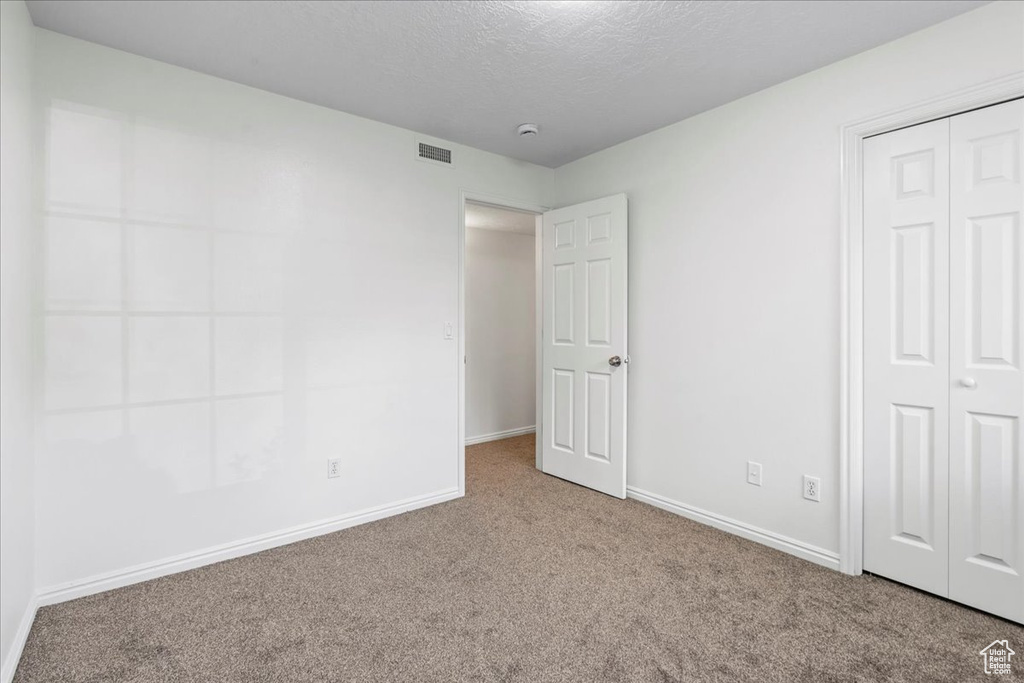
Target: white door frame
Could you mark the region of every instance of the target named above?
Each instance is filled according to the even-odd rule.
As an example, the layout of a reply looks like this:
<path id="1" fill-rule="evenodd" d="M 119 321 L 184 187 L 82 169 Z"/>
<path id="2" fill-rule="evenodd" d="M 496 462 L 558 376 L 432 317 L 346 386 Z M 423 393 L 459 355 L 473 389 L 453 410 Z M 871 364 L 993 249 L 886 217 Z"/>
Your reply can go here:
<path id="1" fill-rule="evenodd" d="M 1024 96 L 1024 70 L 979 85 L 961 89 L 946 95 L 844 125 L 841 132 L 841 284 L 840 395 L 840 535 L 839 542 L 840 572 L 856 575 L 863 571 L 863 350 L 863 282 L 863 145 L 864 138 Z"/>
<path id="2" fill-rule="evenodd" d="M 460 192 L 458 272 L 458 319 L 457 323 L 458 357 L 458 487 L 460 496 L 465 496 L 465 374 L 466 370 L 465 325 L 465 260 L 466 242 L 465 209 L 467 201 L 503 208 L 536 213 L 535 231 L 536 357 L 536 442 L 537 446 L 536 467 L 542 470 L 541 431 L 541 355 L 542 295 L 541 277 L 542 235 L 542 214 L 551 208 L 520 200 L 462 189 Z"/>

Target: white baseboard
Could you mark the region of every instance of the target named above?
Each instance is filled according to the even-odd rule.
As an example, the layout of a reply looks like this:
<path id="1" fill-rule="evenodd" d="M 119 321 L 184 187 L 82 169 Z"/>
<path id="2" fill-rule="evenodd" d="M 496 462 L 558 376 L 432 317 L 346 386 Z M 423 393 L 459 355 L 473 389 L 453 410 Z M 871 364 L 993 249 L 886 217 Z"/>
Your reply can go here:
<path id="1" fill-rule="evenodd" d="M 839 557 L 837 552 L 830 551 L 719 515 L 691 506 L 671 500 L 656 494 L 633 487 L 627 486 L 627 497 L 646 503 L 700 523 L 705 524 L 741 537 L 770 547 L 831 569 L 839 571 Z"/>
<path id="2" fill-rule="evenodd" d="M 465 445 L 468 446 L 517 436 L 535 433 L 536 429 L 534 425 L 524 427 L 471 437 L 466 438 Z"/>
<path id="3" fill-rule="evenodd" d="M 37 605 L 45 606 L 137 583 L 277 547 L 458 498 L 460 494 L 457 487 L 324 520 L 205 549 L 90 577 L 85 579 L 52 586 L 40 590 L 37 596 Z"/>
<path id="4" fill-rule="evenodd" d="M 2 667 L 0 667 L 0 683 L 11 683 L 14 676 L 35 617 L 38 605 L 36 600 L 32 599 L 27 606 L 14 637 L 9 651 L 3 661 Z"/>

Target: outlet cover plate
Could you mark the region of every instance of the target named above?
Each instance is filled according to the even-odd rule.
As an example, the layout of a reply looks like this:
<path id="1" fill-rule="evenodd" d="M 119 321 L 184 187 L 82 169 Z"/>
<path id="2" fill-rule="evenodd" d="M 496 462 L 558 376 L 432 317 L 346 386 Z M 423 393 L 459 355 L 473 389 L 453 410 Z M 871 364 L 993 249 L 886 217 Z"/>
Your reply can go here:
<path id="1" fill-rule="evenodd" d="M 328 459 L 328 478 L 335 478 L 340 477 L 341 469 L 340 463 L 340 459 Z"/>
<path id="2" fill-rule="evenodd" d="M 821 488 L 820 478 L 804 475 L 803 480 L 803 498 L 816 502 L 820 502 L 820 486 Z"/>

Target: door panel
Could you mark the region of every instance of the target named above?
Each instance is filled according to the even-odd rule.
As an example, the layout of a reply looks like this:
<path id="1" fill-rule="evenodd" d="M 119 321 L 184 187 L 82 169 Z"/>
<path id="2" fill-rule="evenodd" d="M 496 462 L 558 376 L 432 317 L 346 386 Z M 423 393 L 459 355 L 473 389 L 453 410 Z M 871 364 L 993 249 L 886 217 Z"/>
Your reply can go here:
<path id="1" fill-rule="evenodd" d="M 934 257 L 935 253 L 934 223 L 892 227 L 893 274 L 892 291 L 894 345 L 892 361 L 900 363 L 922 364 L 927 367 L 934 366 L 934 338 L 935 330 L 933 306 L 935 297 L 933 278 L 935 267 Z"/>
<path id="2" fill-rule="evenodd" d="M 864 190 L 865 318 L 864 569 L 945 596 L 948 589 L 948 309 L 948 177 L 948 120 L 942 120 L 865 140 Z"/>
<path id="3" fill-rule="evenodd" d="M 934 411 L 926 408 L 894 405 L 891 412 L 892 418 L 891 427 L 893 439 L 891 456 L 892 462 L 893 491 L 891 515 L 893 539 L 913 545 L 930 551 L 934 550 L 936 520 L 933 503 L 933 486 L 935 471 L 935 446 Z"/>
<path id="4" fill-rule="evenodd" d="M 1017 368 L 1017 338 L 1020 332 L 1018 307 L 1015 300 L 1019 294 L 1019 276 L 1018 265 L 1012 257 L 1016 253 L 1019 230 L 1017 214 L 1005 214 L 967 219 L 965 244 L 964 321 L 966 329 L 967 363 L 969 368 L 990 367 Z"/>
<path id="5" fill-rule="evenodd" d="M 625 498 L 626 438 L 626 390 L 628 361 L 626 341 L 627 263 L 627 211 L 625 194 L 547 212 L 543 217 L 542 260 L 544 306 L 550 310 L 542 330 L 543 398 L 542 427 L 543 471 L 620 498 Z M 608 363 L 613 355 L 624 360 L 617 368 Z"/>
<path id="6" fill-rule="evenodd" d="M 951 598 L 1016 621 L 1024 621 L 1024 470 L 1020 449 L 1024 378 L 1021 371 L 1022 265 L 1024 258 L 1021 231 L 1021 216 L 1024 188 L 1021 182 L 1023 102 L 1019 100 L 950 118 L 951 166 L 950 211 L 951 266 L 950 377 L 950 561 L 949 594 Z"/>
<path id="7" fill-rule="evenodd" d="M 587 261 L 587 342 L 590 347 L 611 347 L 611 278 L 612 266 L 611 259 L 604 258 Z"/>
<path id="8" fill-rule="evenodd" d="M 606 373 L 587 372 L 586 406 L 587 433 L 586 448 L 586 456 L 605 461 L 610 460 L 610 433 L 611 415 L 610 410 L 611 386 L 610 375 Z"/>
<path id="9" fill-rule="evenodd" d="M 570 453 L 574 453 L 575 417 L 574 402 L 574 370 L 554 369 L 553 373 L 552 428 L 551 432 L 552 440 L 552 447 Z"/>
<path id="10" fill-rule="evenodd" d="M 554 288 L 551 306 L 553 313 L 552 327 L 553 333 L 553 343 L 557 345 L 573 345 L 575 341 L 574 329 L 575 313 L 574 299 L 575 279 L 575 263 L 565 263 L 555 265 L 553 274 Z"/>

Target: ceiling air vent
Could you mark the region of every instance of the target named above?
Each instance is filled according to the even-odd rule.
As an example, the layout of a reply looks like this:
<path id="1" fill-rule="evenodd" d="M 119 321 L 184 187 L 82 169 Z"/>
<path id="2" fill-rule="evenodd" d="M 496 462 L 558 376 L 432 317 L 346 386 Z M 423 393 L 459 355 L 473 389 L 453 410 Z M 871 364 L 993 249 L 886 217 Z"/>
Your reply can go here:
<path id="1" fill-rule="evenodd" d="M 418 142 L 418 159 L 446 166 L 453 166 L 452 150 L 440 147 L 423 142 Z"/>

